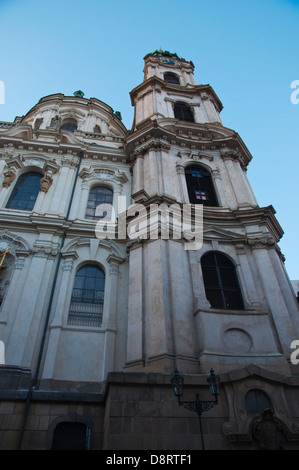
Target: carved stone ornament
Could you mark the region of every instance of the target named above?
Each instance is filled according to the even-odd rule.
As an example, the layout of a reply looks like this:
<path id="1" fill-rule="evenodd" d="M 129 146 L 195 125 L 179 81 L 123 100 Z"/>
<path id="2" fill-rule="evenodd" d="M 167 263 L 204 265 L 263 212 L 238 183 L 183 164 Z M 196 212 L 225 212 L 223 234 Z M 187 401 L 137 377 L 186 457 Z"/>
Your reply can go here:
<path id="1" fill-rule="evenodd" d="M 115 170 L 94 168 L 90 167 L 89 169 L 85 168 L 82 169 L 79 175 L 83 180 L 91 180 L 93 179 L 99 181 L 105 182 L 109 182 L 113 184 L 121 186 L 128 181 L 127 175 L 123 172 L 118 169 Z"/>
<path id="2" fill-rule="evenodd" d="M 9 170 L 4 175 L 4 179 L 2 185 L 3 187 L 8 188 L 15 179 L 16 177 L 15 173 L 13 171 Z"/>
<path id="3" fill-rule="evenodd" d="M 283 445 L 285 440 L 284 430 L 282 424 L 278 419 L 274 417 L 272 410 L 267 409 L 256 419 L 252 426 L 252 436 L 261 450 L 279 450 L 283 449 Z"/>
<path id="4" fill-rule="evenodd" d="M 53 181 L 51 177 L 47 176 L 41 178 L 40 183 L 40 191 L 43 192 L 47 193 L 47 192 Z"/>
<path id="5" fill-rule="evenodd" d="M 274 244 L 275 246 L 275 242 L 272 236 L 268 234 L 266 235 L 253 238 L 248 238 L 248 244 L 253 248 L 268 248 L 273 246 Z"/>
<path id="6" fill-rule="evenodd" d="M 49 129 L 58 130 L 59 130 L 61 121 L 61 118 L 57 115 L 51 119 L 51 122 L 49 126 L 48 127 Z"/>

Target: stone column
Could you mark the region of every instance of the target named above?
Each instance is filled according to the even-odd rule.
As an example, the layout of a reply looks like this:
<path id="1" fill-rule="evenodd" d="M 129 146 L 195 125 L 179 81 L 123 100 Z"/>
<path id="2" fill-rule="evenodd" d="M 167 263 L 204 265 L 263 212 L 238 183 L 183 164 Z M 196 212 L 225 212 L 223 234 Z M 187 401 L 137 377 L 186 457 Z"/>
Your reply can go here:
<path id="1" fill-rule="evenodd" d="M 275 275 L 269 254 L 269 249 L 273 249 L 270 245 L 270 241 L 262 237 L 249 240 L 249 243 L 252 247 L 256 264 L 258 268 L 264 292 L 266 296 L 270 309 L 269 315 L 272 316 L 275 326 L 277 335 L 279 339 L 282 352 L 289 358 L 291 341 L 292 342 L 295 338 L 296 333 L 288 312 L 288 307 L 286 304 L 282 294 L 279 281 Z"/>
<path id="2" fill-rule="evenodd" d="M 142 267 L 143 263 L 143 249 L 141 244 L 136 245 L 130 249 L 129 270 L 129 294 L 128 317 L 127 351 L 127 366 L 133 365 L 138 366 L 138 365 L 142 366 L 143 364 L 143 315 L 143 271 Z"/>
<path id="3" fill-rule="evenodd" d="M 78 203 L 79 202 L 78 206 L 77 213 L 74 214 L 74 218 L 78 217 L 84 219 L 86 214 L 86 211 L 90 189 L 89 185 L 84 179 L 81 184 L 81 189 Z"/>
<path id="4" fill-rule="evenodd" d="M 240 243 L 236 245 L 237 254 L 239 259 L 241 271 L 242 278 L 240 281 L 240 286 L 243 293 L 243 297 L 244 303 L 247 308 L 259 310 L 266 309 L 262 302 L 259 293 L 260 290 L 258 286 L 256 286 L 254 279 L 249 262 L 248 255 L 243 244 Z"/>
<path id="5" fill-rule="evenodd" d="M 114 367 L 115 347 L 116 324 L 117 306 L 117 298 L 118 300 L 117 291 L 118 285 L 119 265 L 123 260 L 123 259 L 111 254 L 107 258 L 109 265 L 108 279 L 106 276 L 105 297 L 104 302 L 103 321 L 102 328 L 105 329 L 104 355 L 103 359 L 102 380 L 105 380 L 108 372 L 113 371 Z"/>
<path id="6" fill-rule="evenodd" d="M 133 194 L 143 189 L 144 185 L 144 178 L 143 155 L 139 154 L 136 158 L 134 165 L 133 174 L 133 185 L 132 192 Z"/>
<path id="7" fill-rule="evenodd" d="M 144 157 L 144 175 L 145 191 L 151 196 L 157 194 L 159 189 L 157 175 L 158 175 L 158 171 L 156 155 L 156 150 L 149 149 L 148 153 Z"/>
<path id="8" fill-rule="evenodd" d="M 19 295 L 19 301 L 8 345 L 6 350 L 8 363 L 21 366 L 32 367 L 33 354 L 39 332 L 43 325 L 46 293 L 49 285 L 49 279 L 52 272 L 53 260 L 48 259 L 48 255 L 42 250 L 32 257 L 30 265 L 22 291 Z"/>
<path id="9" fill-rule="evenodd" d="M 215 190 L 217 199 L 218 200 L 219 206 L 226 207 L 228 206 L 228 202 L 226 197 L 226 193 L 223 187 L 223 182 L 221 174 L 219 170 L 220 169 L 213 169 L 212 172 L 213 182 L 215 186 Z"/>
<path id="10" fill-rule="evenodd" d="M 61 168 L 59 172 L 58 179 L 56 183 L 55 192 L 53 192 L 53 197 L 49 209 L 49 213 L 52 213 L 60 215 L 65 215 L 66 209 L 69 202 L 69 198 L 71 193 L 74 174 L 75 172 L 75 166 L 72 161 L 67 159 L 62 162 L 63 166 Z"/>
<path id="11" fill-rule="evenodd" d="M 181 190 L 181 201 L 184 205 L 185 204 L 189 203 L 189 198 L 187 186 L 186 181 L 185 173 L 185 169 L 183 165 L 179 164 L 177 164 L 176 167 L 179 183 Z"/>
<path id="12" fill-rule="evenodd" d="M 57 284 L 57 300 L 53 307 L 54 312 L 53 319 L 49 326 L 49 338 L 45 363 L 43 369 L 42 378 L 52 378 L 54 373 L 56 358 L 62 327 L 67 324 L 67 319 L 68 317 L 70 296 L 68 294 L 72 292 L 71 280 L 72 274 L 73 263 L 77 256 L 77 252 L 67 253 L 63 255 L 64 259 L 64 263 L 62 265 L 60 277 Z"/>
<path id="13" fill-rule="evenodd" d="M 247 181 L 245 181 L 245 176 L 240 164 L 237 158 L 237 154 L 233 151 L 225 151 L 225 150 L 221 152 L 229 177 L 231 184 L 232 189 L 236 198 L 237 203 L 237 207 L 256 207 L 257 205 L 256 201 L 252 194 L 252 191 L 249 191 L 249 186 Z"/>

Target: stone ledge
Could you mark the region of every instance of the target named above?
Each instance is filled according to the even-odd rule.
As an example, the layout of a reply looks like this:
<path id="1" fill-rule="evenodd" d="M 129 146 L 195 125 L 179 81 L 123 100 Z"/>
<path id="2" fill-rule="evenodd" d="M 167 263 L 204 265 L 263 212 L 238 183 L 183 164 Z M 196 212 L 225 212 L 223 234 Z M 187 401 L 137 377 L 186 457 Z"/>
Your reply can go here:
<path id="1" fill-rule="evenodd" d="M 97 403 L 102 403 L 104 399 L 103 393 L 95 393 L 73 392 L 47 391 L 49 390 L 34 390 L 32 394 L 32 401 L 68 402 L 66 403 L 72 402 Z M 0 400 L 26 400 L 29 392 L 29 390 L 16 390 L 0 389 Z"/>

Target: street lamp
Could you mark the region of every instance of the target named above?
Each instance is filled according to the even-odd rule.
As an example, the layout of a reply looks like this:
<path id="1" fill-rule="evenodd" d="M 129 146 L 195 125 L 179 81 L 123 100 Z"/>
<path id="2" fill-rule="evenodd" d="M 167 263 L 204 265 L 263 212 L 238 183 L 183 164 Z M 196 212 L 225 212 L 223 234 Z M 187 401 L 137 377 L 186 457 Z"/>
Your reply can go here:
<path id="1" fill-rule="evenodd" d="M 219 376 L 215 374 L 214 370 L 211 368 L 209 377 L 207 379 L 209 386 L 211 394 L 214 396 L 214 400 L 210 401 L 203 401 L 199 399 L 199 395 L 200 394 L 196 393 L 196 401 L 181 401 L 181 397 L 183 394 L 184 379 L 183 376 L 179 374 L 178 370 L 175 370 L 174 376 L 172 377 L 171 381 L 175 395 L 178 397 L 178 404 L 184 406 L 187 410 L 196 412 L 199 418 L 201 439 L 202 446 L 202 450 L 205 450 L 204 443 L 202 425 L 201 417 L 202 413 L 209 410 L 216 404 L 218 404 L 219 388 L 220 380 Z"/>

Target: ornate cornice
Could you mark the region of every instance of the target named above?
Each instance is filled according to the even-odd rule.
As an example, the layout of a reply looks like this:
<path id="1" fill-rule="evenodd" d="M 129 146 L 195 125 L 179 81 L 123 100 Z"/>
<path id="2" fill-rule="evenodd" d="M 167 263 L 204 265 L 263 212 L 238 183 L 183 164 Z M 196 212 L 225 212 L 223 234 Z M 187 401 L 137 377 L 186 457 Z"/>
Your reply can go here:
<path id="1" fill-rule="evenodd" d="M 114 170 L 109 168 L 95 168 L 90 166 L 89 168 L 83 167 L 79 174 L 79 176 L 84 180 L 91 180 L 89 179 L 99 180 L 103 182 L 110 182 L 123 185 L 124 183 L 128 182 L 128 178 L 126 174 L 118 169 Z"/>

